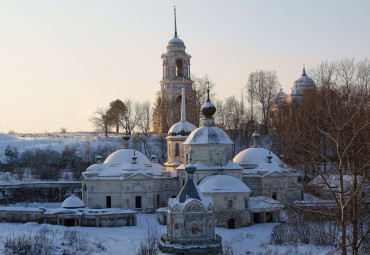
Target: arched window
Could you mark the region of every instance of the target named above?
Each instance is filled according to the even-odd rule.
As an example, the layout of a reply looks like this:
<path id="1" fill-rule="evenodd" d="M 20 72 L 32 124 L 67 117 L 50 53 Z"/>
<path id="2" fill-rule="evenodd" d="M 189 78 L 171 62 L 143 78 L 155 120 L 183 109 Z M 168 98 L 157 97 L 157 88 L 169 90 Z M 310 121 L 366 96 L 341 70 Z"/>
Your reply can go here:
<path id="1" fill-rule="evenodd" d="M 177 103 L 181 103 L 182 99 L 182 96 L 181 95 L 177 97 L 176 101 Z"/>
<path id="2" fill-rule="evenodd" d="M 276 192 L 272 192 L 272 199 L 277 200 L 277 193 Z"/>
<path id="3" fill-rule="evenodd" d="M 175 156 L 179 156 L 179 145 L 177 142 L 175 145 Z"/>
<path id="4" fill-rule="evenodd" d="M 176 62 L 176 75 L 179 77 L 183 77 L 183 61 L 181 59 L 177 59 Z"/>

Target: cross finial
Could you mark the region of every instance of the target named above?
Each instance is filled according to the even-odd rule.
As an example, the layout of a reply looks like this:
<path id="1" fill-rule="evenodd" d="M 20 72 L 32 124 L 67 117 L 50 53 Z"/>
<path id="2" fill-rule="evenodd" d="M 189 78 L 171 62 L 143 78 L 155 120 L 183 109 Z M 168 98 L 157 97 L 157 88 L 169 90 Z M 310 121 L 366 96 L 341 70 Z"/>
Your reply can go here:
<path id="1" fill-rule="evenodd" d="M 175 36 L 173 37 L 177 38 L 177 31 L 176 16 L 176 7 L 174 4 L 174 14 L 175 28 Z"/>
<path id="2" fill-rule="evenodd" d="M 305 64 L 303 62 L 303 72 L 302 76 L 306 76 L 305 68 Z"/>
<path id="3" fill-rule="evenodd" d="M 207 102 L 210 102 L 210 96 L 209 98 L 210 91 L 210 87 L 208 79 L 207 81 Z"/>

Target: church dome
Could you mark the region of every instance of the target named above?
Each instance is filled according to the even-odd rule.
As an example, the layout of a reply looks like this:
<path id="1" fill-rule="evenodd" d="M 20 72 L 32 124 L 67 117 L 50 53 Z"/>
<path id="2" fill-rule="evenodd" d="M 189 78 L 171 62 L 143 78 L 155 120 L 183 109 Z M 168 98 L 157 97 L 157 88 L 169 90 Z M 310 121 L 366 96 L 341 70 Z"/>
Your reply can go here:
<path id="1" fill-rule="evenodd" d="M 61 206 L 61 207 L 69 209 L 78 208 L 84 208 L 85 206 L 85 205 L 81 199 L 77 197 L 73 194 L 71 196 L 64 200 L 64 201 Z"/>
<path id="2" fill-rule="evenodd" d="M 107 158 L 104 162 L 104 164 L 109 165 L 116 165 L 131 164 L 132 162 L 132 158 L 134 155 L 134 150 L 132 149 L 122 149 L 116 151 L 107 157 Z M 149 160 L 145 155 L 140 152 L 135 150 L 135 155 L 137 158 L 137 163 L 144 164 L 152 164 Z"/>
<path id="3" fill-rule="evenodd" d="M 276 96 L 276 99 L 280 100 L 278 99 L 283 99 L 287 98 L 287 94 L 282 91 L 282 89 L 280 89 L 280 90 Z"/>
<path id="4" fill-rule="evenodd" d="M 292 90 L 291 95 L 294 96 L 302 96 L 304 94 L 303 90 L 297 87 L 296 87 Z"/>
<path id="5" fill-rule="evenodd" d="M 251 191 L 249 187 L 240 180 L 232 176 L 228 175 L 223 175 L 217 174 L 219 175 L 214 175 L 208 176 L 201 180 L 201 181 L 198 186 L 201 192 L 204 193 L 214 193 L 235 192 L 246 192 L 250 193 Z"/>
<path id="6" fill-rule="evenodd" d="M 196 126 L 191 123 L 187 121 L 181 121 L 176 123 L 169 129 L 168 134 L 168 136 L 187 136 L 193 131 L 196 129 Z"/>
<path id="7" fill-rule="evenodd" d="M 268 162 L 268 156 L 272 156 L 271 161 L 272 163 L 276 163 L 278 164 L 282 163 L 281 161 L 275 154 L 264 148 L 249 148 L 247 149 L 242 151 L 235 156 L 233 160 L 234 163 L 243 164 L 247 164 L 260 165 Z"/>
<path id="8" fill-rule="evenodd" d="M 311 78 L 306 75 L 305 68 L 303 68 L 303 72 L 301 77 L 293 83 L 293 88 L 296 87 L 303 89 L 308 88 L 312 88 L 316 87 L 315 83 L 314 82 Z"/>
<path id="9" fill-rule="evenodd" d="M 233 143 L 230 138 L 224 131 L 217 127 L 213 126 L 204 126 L 194 130 L 189 136 L 184 143 L 185 144 L 192 144 L 190 145 L 197 144 L 233 144 Z"/>
<path id="10" fill-rule="evenodd" d="M 169 41 L 168 46 L 169 47 L 173 46 L 178 47 L 185 47 L 185 46 L 184 42 L 179 38 L 175 37 Z"/>

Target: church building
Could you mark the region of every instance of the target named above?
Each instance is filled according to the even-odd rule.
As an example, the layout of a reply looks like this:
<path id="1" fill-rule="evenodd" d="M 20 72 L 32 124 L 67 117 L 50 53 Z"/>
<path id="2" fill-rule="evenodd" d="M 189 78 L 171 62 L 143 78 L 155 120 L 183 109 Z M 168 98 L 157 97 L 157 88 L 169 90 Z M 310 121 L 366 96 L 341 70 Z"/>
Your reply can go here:
<path id="1" fill-rule="evenodd" d="M 167 242 L 189 243 L 189 229 L 182 229 L 187 223 L 183 220 L 187 218 L 186 196 L 193 199 L 188 201 L 204 219 L 194 217 L 194 228 L 206 242 L 217 242 L 212 229 L 216 226 L 228 228 L 236 228 L 248 226 L 254 223 L 275 222 L 280 221 L 280 212 L 288 202 L 301 199 L 301 189 L 297 182 L 298 175 L 269 150 L 262 148 L 258 132 L 254 133 L 253 138 L 255 142 L 253 147 L 242 151 L 234 157 L 232 150 L 233 143 L 227 133 L 215 125 L 214 116 L 217 109 L 210 99 L 208 90 L 208 99 L 199 110 L 204 115 L 198 128 L 194 106 L 195 95 L 190 77 L 190 55 L 186 54 L 184 42 L 178 38 L 175 24 L 175 36 L 168 44 L 167 53 L 163 54 L 163 77 L 160 90 L 157 95 L 158 104 L 154 116 L 154 131 L 160 133 L 167 132 L 167 162 L 163 165 L 153 162 L 140 152 L 129 148 L 126 141 L 125 148 L 112 153 L 103 163 L 99 162 L 89 167 L 82 173 L 83 203 L 89 208 L 116 208 L 146 212 L 157 212 L 158 218 L 161 224 L 166 224 L 168 228 Z M 181 208 L 182 216 L 177 215 L 177 208 Z M 197 193 L 188 194 L 191 190 Z"/>

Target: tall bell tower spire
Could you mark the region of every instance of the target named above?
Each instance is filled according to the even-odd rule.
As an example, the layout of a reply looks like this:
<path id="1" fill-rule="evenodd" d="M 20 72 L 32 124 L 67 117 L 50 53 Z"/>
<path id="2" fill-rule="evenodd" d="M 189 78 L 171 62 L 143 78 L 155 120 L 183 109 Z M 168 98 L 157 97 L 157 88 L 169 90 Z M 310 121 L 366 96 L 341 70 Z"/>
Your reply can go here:
<path id="1" fill-rule="evenodd" d="M 175 33 L 174 38 L 177 38 L 177 30 L 176 15 L 176 6 L 174 6 L 174 19 L 175 29 Z"/>

